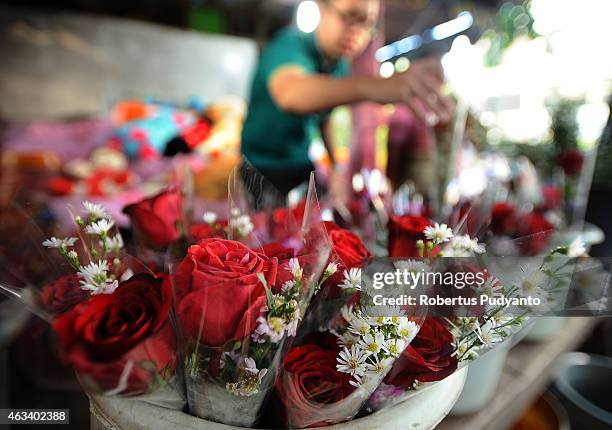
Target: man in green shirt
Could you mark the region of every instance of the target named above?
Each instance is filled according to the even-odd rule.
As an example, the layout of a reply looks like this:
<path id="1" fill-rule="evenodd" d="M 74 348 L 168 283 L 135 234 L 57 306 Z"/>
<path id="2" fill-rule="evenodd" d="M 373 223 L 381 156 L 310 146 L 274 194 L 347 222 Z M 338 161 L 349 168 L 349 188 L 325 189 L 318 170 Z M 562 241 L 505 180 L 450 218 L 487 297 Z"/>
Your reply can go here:
<path id="1" fill-rule="evenodd" d="M 416 62 L 406 72 L 397 74 L 387 79 L 358 76 L 349 76 L 349 60 L 360 53 L 370 41 L 378 19 L 380 0 L 319 0 L 320 20 L 317 29 L 311 33 L 305 33 L 295 28 L 288 28 L 280 32 L 263 51 L 253 80 L 249 110 L 243 129 L 241 150 L 246 159 L 273 185 L 283 194 L 307 180 L 314 168 L 308 156 L 309 147 L 318 130 L 327 148 L 332 164 L 336 165 L 328 130 L 328 114 L 333 107 L 367 100 L 382 103 L 406 103 L 420 118 L 430 121 L 446 121 L 449 117 L 449 103 L 439 92 L 444 78 L 439 59 L 430 59 Z M 329 183 L 332 197 L 336 194 L 333 189 L 341 184 L 335 168 Z"/>

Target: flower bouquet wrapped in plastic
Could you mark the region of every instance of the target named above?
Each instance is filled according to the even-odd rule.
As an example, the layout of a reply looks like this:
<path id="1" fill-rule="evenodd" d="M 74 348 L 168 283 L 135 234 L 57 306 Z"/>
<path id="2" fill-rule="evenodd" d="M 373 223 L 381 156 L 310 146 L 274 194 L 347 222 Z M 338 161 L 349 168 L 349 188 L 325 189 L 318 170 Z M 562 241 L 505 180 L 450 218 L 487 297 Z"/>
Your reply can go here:
<path id="1" fill-rule="evenodd" d="M 187 250 L 187 255 L 172 268 L 172 273 L 184 360 L 186 382 L 190 412 L 203 418 L 228 424 L 249 427 L 255 425 L 263 410 L 263 406 L 275 382 L 278 368 L 303 316 L 327 263 L 330 247 L 320 217 L 312 179 L 300 228 L 291 215 L 280 219 L 273 207 L 255 204 L 247 190 L 256 182 L 265 186 L 265 193 L 257 198 L 280 200 L 254 169 L 247 174 L 236 171 L 230 181 L 230 207 L 227 221 L 219 221 L 208 213 L 203 216 L 208 225 L 208 237 L 203 236 Z"/>
<path id="2" fill-rule="evenodd" d="M 381 409 L 404 400 L 415 391 L 446 377 L 508 339 L 531 320 L 543 315 L 563 315 L 570 309 L 582 305 L 571 298 L 586 274 L 594 275 L 601 270 L 595 265 L 585 264 L 585 249 L 576 243 L 556 248 L 545 254 L 527 257 L 514 255 L 504 256 L 487 253 L 485 245 L 466 234 L 460 234 L 467 226 L 461 223 L 453 230 L 444 224 L 432 223 L 425 219 L 405 216 L 395 221 L 402 234 L 397 234 L 389 244 L 389 253 L 402 256 L 403 260 L 395 262 L 401 267 L 427 281 L 428 316 L 413 342 L 407 347 L 369 401 L 367 407 L 370 411 Z M 598 290 L 603 294 L 607 280 L 590 276 L 601 281 L 600 289 L 594 288 L 590 292 Z M 534 240 L 531 236 L 515 239 L 519 242 Z"/>
<path id="3" fill-rule="evenodd" d="M 426 312 L 426 307 L 364 307 L 361 288 L 365 269 L 373 258 L 358 236 L 332 223 L 325 223 L 333 246 L 333 254 L 320 291 L 313 302 L 294 346 L 289 350 L 282 365 L 283 370 L 277 384 L 278 396 L 284 407 L 280 418 L 283 426 L 299 428 L 333 424 L 349 420 L 356 415 L 390 369 L 393 363 L 415 336 Z M 385 270 L 390 268 L 388 261 Z"/>
<path id="4" fill-rule="evenodd" d="M 36 261 L 47 269 L 48 276 L 44 279 L 22 270 L 13 277 L 22 283 L 2 282 L 2 291 L 19 298 L 35 313 L 50 323 L 60 356 L 73 366 L 83 387 L 89 392 L 110 395 L 133 396 L 150 395 L 162 387 L 173 385 L 176 379 L 177 353 L 175 329 L 172 312 L 172 289 L 165 276 L 152 273 L 143 265 L 123 252 L 123 239 L 116 230 L 114 221 L 100 205 L 84 202 L 82 213 L 74 217 L 76 227 L 74 236 L 62 238 L 53 237 L 37 241 L 40 250 L 46 246 L 48 254 L 28 253 L 25 258 Z M 171 388 L 172 397 L 157 399 L 165 405 L 181 403 L 180 396 Z"/>

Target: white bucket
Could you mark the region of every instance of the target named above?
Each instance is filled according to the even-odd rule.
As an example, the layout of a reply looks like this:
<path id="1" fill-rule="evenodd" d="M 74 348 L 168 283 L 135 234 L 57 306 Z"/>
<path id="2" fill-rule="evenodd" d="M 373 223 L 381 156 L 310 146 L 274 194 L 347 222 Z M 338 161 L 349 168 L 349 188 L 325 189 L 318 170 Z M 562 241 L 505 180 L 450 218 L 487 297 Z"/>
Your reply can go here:
<path id="1" fill-rule="evenodd" d="M 467 376 L 466 367 L 443 380 L 414 395 L 405 401 L 362 418 L 323 428 L 327 430 L 371 430 L 375 429 L 386 430 L 398 430 L 413 429 L 424 430 L 433 429 L 449 412 L 461 393 Z M 91 430 L 166 430 L 170 429 L 199 430 L 235 430 L 241 428 L 203 420 L 180 411 L 164 408 L 140 401 L 90 395 L 91 423 Z"/>

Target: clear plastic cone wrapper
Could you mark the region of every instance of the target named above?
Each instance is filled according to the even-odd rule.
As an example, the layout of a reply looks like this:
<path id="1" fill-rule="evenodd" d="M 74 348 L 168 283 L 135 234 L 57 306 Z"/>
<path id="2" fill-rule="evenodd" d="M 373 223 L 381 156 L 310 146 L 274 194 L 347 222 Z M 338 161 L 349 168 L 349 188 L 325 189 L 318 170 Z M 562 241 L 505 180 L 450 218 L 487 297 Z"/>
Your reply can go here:
<path id="1" fill-rule="evenodd" d="M 231 425 L 250 427 L 255 425 L 275 384 L 279 367 L 296 333 L 329 257 L 330 247 L 320 215 L 312 179 L 300 219 L 296 219 L 291 210 L 277 204 L 282 201 L 255 169 L 247 168 L 233 172 L 229 185 L 229 207 L 225 219 L 207 214 L 201 216 L 209 229 L 202 228 L 183 258 L 176 261 L 171 268 L 190 412 L 202 418 Z M 262 201 L 277 202 L 266 206 Z"/>

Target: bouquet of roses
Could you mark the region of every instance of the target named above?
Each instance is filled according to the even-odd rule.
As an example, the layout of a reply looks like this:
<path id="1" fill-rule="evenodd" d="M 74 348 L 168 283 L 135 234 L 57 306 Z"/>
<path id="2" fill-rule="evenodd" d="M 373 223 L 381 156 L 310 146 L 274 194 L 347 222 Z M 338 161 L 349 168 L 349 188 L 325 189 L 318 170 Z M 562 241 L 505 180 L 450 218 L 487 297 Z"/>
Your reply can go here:
<path id="1" fill-rule="evenodd" d="M 59 257 L 64 264 L 49 265 L 52 260 L 41 258 L 38 263 L 56 275 L 43 281 L 39 280 L 35 283 L 23 282 L 20 289 L 4 282 L 1 289 L 6 293 L 20 297 L 32 311 L 50 322 L 61 356 L 73 366 L 82 384 L 89 392 L 110 395 L 133 396 L 150 394 L 174 379 L 178 362 L 175 332 L 172 315 L 172 297 L 171 286 L 164 275 L 157 275 L 149 271 L 135 259 L 123 253 L 124 242 L 120 234 L 116 232 L 115 222 L 101 205 L 83 202 L 83 213 L 74 217 L 77 232 L 74 236 L 62 238 L 52 237 L 43 241 L 41 245 L 54 251 L 52 258 Z M 31 253 L 28 258 L 34 258 L 37 254 Z"/>
<path id="2" fill-rule="evenodd" d="M 451 301 L 441 305 L 429 306 L 427 317 L 413 342 L 405 349 L 385 379 L 368 401 L 368 410 L 377 410 L 404 400 L 416 389 L 444 378 L 510 337 L 535 316 L 557 314 L 577 304 L 567 302 L 569 292 L 581 286 L 576 284 L 577 275 L 591 270 L 577 263 L 584 258 L 585 250 L 579 243 L 558 247 L 544 255 L 527 257 L 515 256 L 501 258 L 486 252 L 486 246 L 467 234 L 458 234 L 467 228 L 466 218 L 452 230 L 447 225 L 435 223 L 420 215 L 391 216 L 389 228 L 389 256 L 402 258 L 395 265 L 409 271 L 440 275 L 429 290 L 428 296 L 449 299 L 461 297 L 467 305 Z M 466 289 L 457 279 L 466 280 L 466 273 L 478 281 Z M 463 277 L 450 276 L 451 284 L 441 280 L 454 273 L 461 273 Z"/>
<path id="3" fill-rule="evenodd" d="M 305 205 L 300 228 L 290 212 L 255 207 L 242 179 L 236 171 L 230 182 L 230 207 L 228 220 L 219 220 L 217 215 L 206 213 L 202 216 L 204 224 L 191 229 L 195 241 L 187 250 L 187 254 L 171 267 L 184 361 L 189 407 L 193 414 L 215 421 L 242 426 L 253 426 L 261 415 L 263 406 L 275 382 L 277 370 L 296 331 L 325 268 L 330 249 L 324 227 L 320 219 L 313 181 Z M 250 181 L 261 181 L 260 177 L 249 177 Z"/>
<path id="4" fill-rule="evenodd" d="M 321 289 L 312 303 L 295 345 L 288 352 L 283 362 L 281 375 L 277 384 L 278 396 L 284 407 L 280 418 L 283 426 L 299 428 L 331 424 L 349 420 L 356 415 L 390 369 L 393 363 L 418 332 L 425 310 L 404 308 L 376 310 L 362 307 L 362 272 L 371 260 L 372 256 L 359 237 L 331 222 L 326 222 L 326 227 L 332 243 L 332 254 L 328 268 L 321 282 Z"/>

